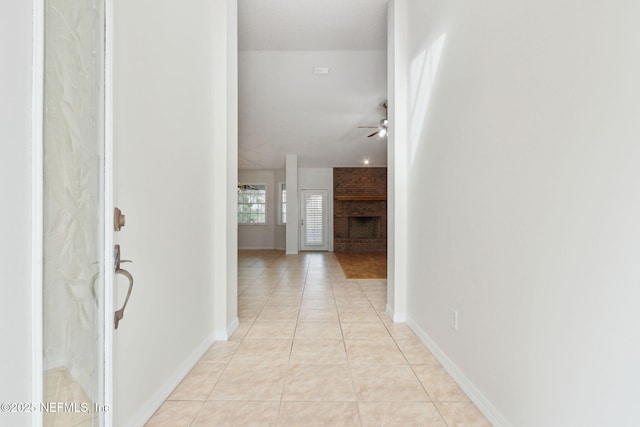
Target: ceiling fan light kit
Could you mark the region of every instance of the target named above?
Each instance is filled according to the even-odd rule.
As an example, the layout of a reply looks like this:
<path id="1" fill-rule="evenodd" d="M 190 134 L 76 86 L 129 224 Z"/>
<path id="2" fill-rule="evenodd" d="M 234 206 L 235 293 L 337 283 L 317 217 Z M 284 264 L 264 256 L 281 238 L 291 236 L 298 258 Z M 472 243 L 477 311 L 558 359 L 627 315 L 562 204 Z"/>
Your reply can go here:
<path id="1" fill-rule="evenodd" d="M 359 128 L 373 128 L 377 129 L 375 132 L 367 136 L 369 138 L 374 137 L 372 136 L 378 135 L 381 139 L 388 135 L 388 117 L 387 102 L 385 101 L 382 105 L 385 109 L 385 118 L 381 119 L 378 126 L 359 126 Z"/>

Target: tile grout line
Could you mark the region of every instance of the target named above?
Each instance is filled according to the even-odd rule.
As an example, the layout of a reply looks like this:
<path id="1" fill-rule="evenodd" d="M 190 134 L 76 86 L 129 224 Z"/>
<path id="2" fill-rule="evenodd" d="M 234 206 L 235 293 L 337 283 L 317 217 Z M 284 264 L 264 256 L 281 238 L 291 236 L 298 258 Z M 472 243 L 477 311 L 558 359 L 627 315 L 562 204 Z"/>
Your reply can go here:
<path id="1" fill-rule="evenodd" d="M 297 332 L 302 301 L 304 297 L 304 291 L 306 287 L 306 282 L 308 274 L 308 263 L 304 270 L 305 272 L 303 284 L 302 289 L 302 296 L 298 304 L 297 317 L 296 315 L 295 325 L 291 342 L 291 346 L 289 351 L 289 355 L 285 370 L 283 386 L 281 391 L 277 417 L 276 418 L 276 426 L 280 425 L 280 420 L 282 412 L 282 408 L 284 400 L 284 395 L 286 387 L 289 371 L 291 364 L 291 357 L 296 334 Z"/>
<path id="2" fill-rule="evenodd" d="M 444 427 L 451 425 L 442 414 L 451 412 L 451 408 L 444 408 L 442 412 L 422 381 L 418 377 L 416 369 L 420 364 L 413 365 L 412 361 L 421 362 L 427 366 L 428 359 L 423 358 L 421 353 L 415 351 L 404 329 L 400 328 L 394 328 L 394 324 L 389 321 L 384 312 L 376 309 L 376 304 L 380 306 L 383 295 L 380 284 L 363 281 L 355 281 L 351 285 L 349 280 L 336 273 L 340 271 L 332 261 L 332 254 L 319 256 L 315 255 L 304 256 L 302 263 L 290 263 L 285 261 L 283 255 L 272 256 L 270 252 L 264 252 L 262 262 L 258 259 L 244 265 L 250 265 L 254 268 L 261 268 L 261 272 L 256 277 L 253 272 L 244 276 L 251 283 L 246 287 L 246 281 L 242 283 L 243 290 L 239 295 L 239 300 L 244 299 L 250 307 L 260 306 L 258 309 L 246 308 L 248 314 L 237 331 L 242 334 L 237 337 L 237 345 L 230 348 L 227 362 L 221 364 L 225 366 L 213 384 L 205 399 L 201 401 L 195 416 L 191 419 L 190 426 L 198 425 L 198 418 L 202 417 L 214 391 L 231 365 L 240 348 L 252 340 L 248 339 L 250 333 L 258 323 L 258 318 L 264 313 L 267 308 L 274 309 L 272 322 L 281 322 L 280 327 L 285 324 L 283 319 L 290 317 L 288 310 L 295 311 L 297 315 L 293 328 L 293 333 L 288 350 L 288 354 L 283 371 L 282 386 L 276 412 L 276 405 L 270 406 L 269 418 L 275 416 L 275 422 L 278 426 L 291 416 L 296 416 L 291 411 L 298 407 L 285 407 L 284 397 L 287 392 L 286 386 L 293 360 L 293 350 L 297 334 L 300 330 L 304 301 L 327 301 L 332 298 L 333 306 L 336 311 L 341 338 L 341 349 L 345 355 L 344 364 L 349 369 L 350 385 L 354 395 L 356 408 L 348 413 L 358 417 L 358 422 L 353 425 L 364 425 L 363 414 L 360 407 L 360 403 L 389 402 L 396 402 L 387 399 L 385 395 L 377 396 L 377 400 L 359 400 L 356 388 L 356 383 L 353 369 L 360 364 L 354 366 L 347 350 L 344 327 L 348 326 L 347 331 L 354 340 L 371 340 L 378 335 L 377 328 L 353 328 L 346 323 L 367 324 L 377 324 L 382 323 L 384 330 L 393 341 L 395 351 L 399 351 L 402 355 L 402 359 L 398 359 L 395 364 L 402 360 L 401 366 L 410 366 L 413 381 L 418 381 L 420 388 L 429 401 L 423 403 L 430 406 L 428 411 L 435 420 L 436 416 Z M 355 298 L 368 302 L 367 308 L 372 309 L 377 316 L 352 316 L 345 313 L 358 313 L 356 306 L 361 306 L 359 301 L 352 307 L 348 299 Z M 316 404 L 334 402 L 348 403 L 336 395 L 327 395 L 325 400 L 296 400 L 294 402 Z M 273 336 L 279 330 L 278 326 L 274 329 L 267 328 L 268 335 L 259 335 L 254 340 L 264 339 L 271 340 L 277 340 Z M 338 310 L 338 301 L 346 299 L 347 312 Z M 263 399 L 240 399 L 231 401 L 239 403 L 248 402 L 263 402 Z M 377 405 L 364 406 L 365 415 L 372 416 L 371 409 Z M 262 360 L 259 356 L 250 363 L 253 367 L 260 365 Z M 319 335 L 315 334 L 306 338 L 317 342 L 323 334 Z M 320 364 L 312 357 L 302 364 Z M 296 301 L 287 298 L 290 291 L 296 294 Z M 347 291 L 353 287 L 360 292 L 357 296 Z M 321 290 L 326 289 L 332 292 L 314 294 L 316 289 Z M 214 362 L 198 362 L 198 364 L 217 364 L 214 358 Z M 209 410 L 211 416 L 217 417 L 218 412 Z M 309 310 L 327 308 L 309 306 Z M 346 318 L 358 321 L 352 322 L 342 322 Z M 332 357 L 333 363 L 327 363 L 334 365 L 336 359 Z M 371 362 L 374 367 L 379 365 L 375 362 Z M 287 351 L 285 346 L 279 346 L 283 350 Z M 406 350 L 400 345 L 401 340 Z M 213 421 L 218 418 L 214 418 L 208 421 Z M 264 322 L 269 322 L 268 317 Z M 243 305 L 239 302 L 239 308 Z M 310 295 L 306 293 L 312 291 Z"/>
<path id="3" fill-rule="evenodd" d="M 338 318 L 341 332 L 342 336 L 342 342 L 343 348 L 345 352 L 346 363 L 348 368 L 355 400 L 355 403 L 358 416 L 358 421 L 361 427 L 363 426 L 363 419 L 360 407 L 358 395 L 352 369 L 352 365 L 347 351 L 346 344 L 346 340 L 344 335 L 343 324 L 340 314 L 340 312 L 337 308 L 337 302 L 335 292 L 333 279 L 330 279 L 331 286 L 333 295 L 336 302 L 336 309 L 338 313 Z M 343 271 L 342 275 L 346 278 Z M 340 266 L 340 267 L 342 271 L 342 267 Z"/>

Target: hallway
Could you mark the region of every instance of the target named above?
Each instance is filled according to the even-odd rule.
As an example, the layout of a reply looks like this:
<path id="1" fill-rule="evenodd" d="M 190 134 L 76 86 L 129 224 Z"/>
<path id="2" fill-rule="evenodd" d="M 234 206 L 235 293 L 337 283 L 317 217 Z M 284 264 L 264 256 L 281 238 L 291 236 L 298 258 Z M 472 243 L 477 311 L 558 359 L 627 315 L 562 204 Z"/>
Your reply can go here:
<path id="1" fill-rule="evenodd" d="M 334 253 L 305 253 L 285 256 L 282 251 L 240 251 L 238 261 L 239 311 L 240 325 L 229 342 L 216 342 L 146 425 L 152 426 L 305 426 L 489 426 L 488 422 L 405 324 L 393 324 L 386 314 L 386 280 L 346 280 Z"/>

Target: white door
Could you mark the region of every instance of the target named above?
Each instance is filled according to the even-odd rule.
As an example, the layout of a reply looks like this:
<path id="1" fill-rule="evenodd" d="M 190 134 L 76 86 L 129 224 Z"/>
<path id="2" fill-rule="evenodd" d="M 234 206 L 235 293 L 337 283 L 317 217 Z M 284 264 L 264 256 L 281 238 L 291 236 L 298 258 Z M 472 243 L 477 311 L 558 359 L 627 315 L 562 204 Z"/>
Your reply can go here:
<path id="1" fill-rule="evenodd" d="M 328 221 L 327 208 L 328 194 L 328 190 L 301 190 L 301 251 L 324 251 L 329 249 L 328 238 Z"/>
<path id="2" fill-rule="evenodd" d="M 112 336 L 114 328 L 113 288 L 114 282 L 114 211 L 111 202 L 111 143 L 105 135 L 108 128 L 107 53 L 105 28 L 107 23 L 107 0 L 80 1 L 56 0 L 37 0 L 35 4 L 42 55 L 36 63 L 38 80 L 42 85 L 36 84 L 38 108 L 42 108 L 40 168 L 35 172 L 42 175 L 41 199 L 42 291 L 42 378 L 41 403 L 57 405 L 37 412 L 35 425 L 80 425 L 93 427 L 111 425 L 112 355 Z"/>

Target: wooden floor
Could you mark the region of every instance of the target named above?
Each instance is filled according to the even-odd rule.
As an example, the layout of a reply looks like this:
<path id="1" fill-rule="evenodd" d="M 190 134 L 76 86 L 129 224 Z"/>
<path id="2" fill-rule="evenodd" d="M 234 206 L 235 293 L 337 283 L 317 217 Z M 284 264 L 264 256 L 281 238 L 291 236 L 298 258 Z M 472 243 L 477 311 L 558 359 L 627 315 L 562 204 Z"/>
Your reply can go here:
<path id="1" fill-rule="evenodd" d="M 358 254 L 335 253 L 347 279 L 387 279 L 387 253 Z"/>

